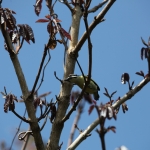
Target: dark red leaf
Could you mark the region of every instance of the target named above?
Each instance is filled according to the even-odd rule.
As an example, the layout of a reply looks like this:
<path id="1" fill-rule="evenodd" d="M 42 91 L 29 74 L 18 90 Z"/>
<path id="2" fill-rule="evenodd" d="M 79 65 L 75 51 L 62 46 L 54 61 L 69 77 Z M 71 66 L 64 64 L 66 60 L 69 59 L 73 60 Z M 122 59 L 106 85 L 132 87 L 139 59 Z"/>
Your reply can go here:
<path id="1" fill-rule="evenodd" d="M 104 87 L 104 88 L 106 92 L 108 96 L 109 94 L 107 88 Z"/>
<path id="2" fill-rule="evenodd" d="M 51 16 L 49 14 L 45 16 L 46 17 L 44 18 L 51 19 Z"/>
<path id="3" fill-rule="evenodd" d="M 140 72 L 143 77 L 144 77 L 144 72 L 141 70 Z"/>
<path id="4" fill-rule="evenodd" d="M 93 102 L 93 100 L 90 94 L 85 94 L 84 92 L 83 98 L 84 96 L 84 100 L 90 104 L 94 103 Z"/>
<path id="5" fill-rule="evenodd" d="M 145 48 L 142 48 L 141 51 L 141 58 L 143 61 L 143 54 L 145 50 Z"/>
<path id="6" fill-rule="evenodd" d="M 49 22 L 49 20 L 45 19 L 39 19 L 35 22 L 42 23 Z"/>
<path id="7" fill-rule="evenodd" d="M 52 49 L 50 50 L 56 49 L 54 48 L 58 45 L 57 44 L 56 40 L 50 39 L 47 46 L 48 46 L 48 48 Z"/>
<path id="8" fill-rule="evenodd" d="M 148 44 L 144 41 L 142 37 L 141 38 L 142 42 L 147 48 L 148 46 Z"/>
<path id="9" fill-rule="evenodd" d="M 122 107 L 122 108 L 124 114 L 127 110 L 128 112 L 128 107 L 125 102 L 124 104 L 123 102 Z"/>
<path id="10" fill-rule="evenodd" d="M 114 91 L 111 95 L 111 98 L 116 92 L 118 91 Z"/>
<path id="11" fill-rule="evenodd" d="M 115 133 L 116 133 L 116 127 L 115 126 L 111 126 L 107 128 L 107 132 L 112 131 Z"/>
<path id="12" fill-rule="evenodd" d="M 52 22 L 50 21 L 47 26 L 47 30 L 49 34 L 54 33 L 54 28 Z"/>
<path id="13" fill-rule="evenodd" d="M 61 20 L 60 20 L 56 18 L 57 19 L 55 19 L 57 23 L 61 22 Z"/>
<path id="14" fill-rule="evenodd" d="M 135 74 L 142 76 L 140 72 L 136 72 Z"/>
<path id="15" fill-rule="evenodd" d="M 147 58 L 148 52 L 147 54 L 148 50 L 146 47 L 145 52 L 145 58 Z"/>
<path id="16" fill-rule="evenodd" d="M 36 4 L 34 5 L 35 9 L 35 12 L 38 17 L 40 13 L 42 8 L 42 1 L 44 0 L 36 0 Z"/>
<path id="17" fill-rule="evenodd" d="M 12 14 L 16 14 L 16 12 L 12 10 L 8 9 L 10 8 L 5 8 L 5 10 L 8 10 L 6 11 Z"/>
<path id="18" fill-rule="evenodd" d="M 67 39 L 71 40 L 71 37 L 69 33 L 67 32 L 66 32 L 61 26 L 60 31 L 63 35 L 63 36 L 69 38 Z"/>
<path id="19" fill-rule="evenodd" d="M 95 106 L 95 105 L 92 104 L 89 108 L 88 112 L 89 114 L 90 115 L 93 110 Z"/>
<path id="20" fill-rule="evenodd" d="M 110 98 L 110 97 L 107 93 L 103 93 L 104 95 Z"/>
<path id="21" fill-rule="evenodd" d="M 51 92 L 47 92 L 38 96 L 40 98 L 45 97 L 50 94 L 51 94 Z"/>

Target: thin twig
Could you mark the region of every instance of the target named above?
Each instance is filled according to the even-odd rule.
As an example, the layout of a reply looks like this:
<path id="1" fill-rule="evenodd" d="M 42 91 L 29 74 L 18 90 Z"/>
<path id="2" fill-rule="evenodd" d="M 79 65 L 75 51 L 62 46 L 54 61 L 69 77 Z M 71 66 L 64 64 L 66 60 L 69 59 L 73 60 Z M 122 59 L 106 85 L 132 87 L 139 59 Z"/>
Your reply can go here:
<path id="1" fill-rule="evenodd" d="M 50 52 L 48 49 L 49 58 L 43 69 L 43 72 L 40 85 L 39 86 L 36 91 L 37 92 L 41 86 L 43 81 L 44 81 L 44 74 L 46 67 L 50 61 L 51 57 Z"/>
<path id="2" fill-rule="evenodd" d="M 12 110 L 12 111 L 18 118 L 27 123 L 32 123 L 30 121 L 25 119 L 25 118 L 20 116 L 19 114 L 14 111 L 16 110 Z"/>
<path id="3" fill-rule="evenodd" d="M 41 63 L 39 69 L 38 73 L 35 80 L 32 90 L 30 95 L 33 95 L 35 91 L 35 89 L 36 87 L 41 73 L 44 62 L 47 54 L 47 50 L 48 50 L 47 46 L 45 45 L 44 51 Z"/>
<path id="4" fill-rule="evenodd" d="M 101 117 L 100 118 L 100 114 L 97 104 L 95 107 L 97 111 L 99 119 L 100 130 L 96 129 L 98 130 L 96 130 L 99 135 L 101 142 L 102 150 L 106 150 L 105 142 L 105 138 L 106 130 L 104 126 L 105 120 L 107 118 Z"/>
<path id="5" fill-rule="evenodd" d="M 91 9 L 87 11 L 89 12 L 87 13 L 94 13 L 95 12 L 100 8 L 107 2 L 109 1 L 107 0 L 103 1 L 102 3 L 100 3 Z"/>
<path id="6" fill-rule="evenodd" d="M 48 113 L 45 118 L 44 122 L 40 129 L 40 131 L 42 131 L 47 121 L 48 115 Z"/>
<path id="7" fill-rule="evenodd" d="M 1 5 L 3 0 L 0 0 L 0 7 L 1 9 Z"/>
<path id="8" fill-rule="evenodd" d="M 72 14 L 73 9 L 70 4 L 69 4 L 67 0 L 64 0 L 63 2 L 60 0 L 58 1 L 62 3 L 63 3 L 68 7 Z"/>
<path id="9" fill-rule="evenodd" d="M 83 95 L 86 88 L 90 82 L 91 76 L 92 61 L 92 46 L 90 38 L 90 32 L 88 30 L 90 29 L 88 28 L 87 15 L 88 15 L 87 10 L 90 4 L 90 1 L 89 3 L 85 10 L 84 17 L 85 25 L 88 38 L 88 44 L 89 58 L 88 76 L 87 81 L 86 81 L 84 86 L 81 92 L 81 93 L 77 99 L 74 103 L 74 104 L 70 110 L 66 116 L 65 114 L 65 116 L 62 120 L 62 122 L 65 122 L 68 118 L 69 120 L 69 118 L 73 111 L 75 111 L 78 104 L 82 98 Z M 81 70 L 83 69 L 79 69 Z M 80 71 L 82 72 L 84 71 Z"/>
<path id="10" fill-rule="evenodd" d="M 68 142 L 68 147 L 72 142 L 74 137 L 75 131 L 75 123 L 77 125 L 80 119 L 81 115 L 83 111 L 83 109 L 85 102 L 84 104 L 85 100 L 84 102 L 83 100 L 83 103 L 81 103 L 78 108 L 77 114 L 73 122 L 71 130 L 70 135 Z M 81 102 L 82 102 L 82 101 L 81 101 Z"/>
<path id="11" fill-rule="evenodd" d="M 54 75 L 57 80 L 61 82 L 62 85 L 63 83 L 63 81 L 57 77 L 56 72 L 57 71 L 54 71 Z"/>
<path id="12" fill-rule="evenodd" d="M 13 139 L 9 150 L 11 150 L 15 139 L 17 135 L 20 130 L 21 124 L 22 124 L 22 120 L 21 120 L 17 129 L 17 131 Z M 24 118 L 26 113 L 26 108 L 23 116 Z"/>
<path id="13" fill-rule="evenodd" d="M 78 65 L 83 77 L 84 77 L 84 81 L 86 84 L 86 79 L 83 71 L 76 57 L 76 61 Z"/>
<path id="14" fill-rule="evenodd" d="M 5 95 L 7 95 L 7 91 L 5 85 L 4 87 Z"/>
<path id="15" fill-rule="evenodd" d="M 68 47 L 69 46 L 66 47 L 65 45 L 64 57 L 64 66 L 65 64 L 66 54 Z M 66 44 L 67 46 L 68 39 L 67 37 L 65 42 Z M 70 25 L 68 33 L 70 33 L 71 27 Z"/>
<path id="16" fill-rule="evenodd" d="M 84 21 L 87 34 L 88 42 L 88 51 L 89 57 L 89 61 L 88 65 L 89 63 L 88 72 L 88 78 L 85 84 L 88 84 L 89 83 L 91 78 L 92 64 L 92 45 L 90 36 L 90 32 L 89 31 L 87 18 L 88 16 L 88 12 L 87 12 L 91 2 L 91 0 L 90 0 L 85 8 L 85 10 L 83 16 Z"/>

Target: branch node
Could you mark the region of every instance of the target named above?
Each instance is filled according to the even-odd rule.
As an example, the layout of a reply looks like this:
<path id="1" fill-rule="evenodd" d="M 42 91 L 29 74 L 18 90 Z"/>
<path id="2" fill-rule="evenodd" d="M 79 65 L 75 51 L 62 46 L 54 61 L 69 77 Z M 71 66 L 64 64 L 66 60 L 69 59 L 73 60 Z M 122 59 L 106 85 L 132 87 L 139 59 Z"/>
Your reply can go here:
<path id="1" fill-rule="evenodd" d="M 61 84 L 63 84 L 63 80 L 59 79 L 56 74 L 56 71 L 54 71 L 54 76 L 55 76 L 57 80 L 61 82 Z"/>

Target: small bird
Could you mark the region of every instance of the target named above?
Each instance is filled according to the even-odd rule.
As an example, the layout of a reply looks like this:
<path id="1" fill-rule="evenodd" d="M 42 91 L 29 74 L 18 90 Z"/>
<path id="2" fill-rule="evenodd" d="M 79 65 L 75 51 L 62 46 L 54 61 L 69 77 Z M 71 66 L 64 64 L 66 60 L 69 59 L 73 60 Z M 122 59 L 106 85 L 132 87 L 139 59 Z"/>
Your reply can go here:
<path id="1" fill-rule="evenodd" d="M 89 85 L 86 87 L 85 92 L 89 94 L 93 94 L 95 100 L 98 100 L 100 96 L 99 97 L 98 91 L 100 91 L 100 89 L 96 82 L 95 81 L 91 79 Z M 76 85 L 77 85 L 82 89 L 83 89 L 85 82 L 84 77 L 82 75 L 78 75 L 70 74 L 68 78 L 63 81 L 67 81 Z M 88 77 L 89 76 L 85 76 L 86 81 Z"/>

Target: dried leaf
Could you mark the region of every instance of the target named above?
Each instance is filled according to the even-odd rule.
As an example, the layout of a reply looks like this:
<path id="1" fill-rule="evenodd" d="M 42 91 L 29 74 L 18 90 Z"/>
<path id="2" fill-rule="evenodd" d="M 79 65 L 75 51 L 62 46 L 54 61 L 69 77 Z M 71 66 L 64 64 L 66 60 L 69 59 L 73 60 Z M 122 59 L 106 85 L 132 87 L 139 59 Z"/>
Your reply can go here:
<path id="1" fill-rule="evenodd" d="M 107 88 L 104 87 L 105 91 L 107 94 L 108 96 L 109 94 Z"/>
<path id="2" fill-rule="evenodd" d="M 47 46 L 48 46 L 48 48 L 52 49 L 50 50 L 56 49 L 54 48 L 58 45 L 57 44 L 56 40 L 50 39 Z"/>
<path id="3" fill-rule="evenodd" d="M 147 47 L 145 50 L 145 58 L 148 58 L 147 54 L 148 55 L 147 51 L 148 53 L 148 51 Z"/>
<path id="4" fill-rule="evenodd" d="M 56 18 L 57 19 L 55 19 L 57 23 L 61 22 L 61 20 L 60 20 Z"/>
<path id="5" fill-rule="evenodd" d="M 110 126 L 107 128 L 107 132 L 112 131 L 115 133 L 116 133 L 116 127 L 114 126 Z"/>
<path id="6" fill-rule="evenodd" d="M 126 84 L 126 82 L 129 82 L 130 77 L 128 73 L 123 73 L 121 77 L 121 82 L 122 84 Z"/>
<path id="7" fill-rule="evenodd" d="M 113 109 L 110 107 L 108 107 L 107 110 L 107 118 L 110 119 L 113 117 Z"/>
<path id="8" fill-rule="evenodd" d="M 69 33 L 67 32 L 66 32 L 61 26 L 60 31 L 64 37 L 67 37 L 70 41 L 71 39 L 71 37 Z"/>
<path id="9" fill-rule="evenodd" d="M 102 93 L 109 98 L 111 97 L 106 93 Z"/>
<path id="10" fill-rule="evenodd" d="M 49 22 L 49 20 L 45 19 L 39 19 L 35 22 L 38 23 L 36 22 L 41 23 Z"/>
<path id="11" fill-rule="evenodd" d="M 5 10 L 8 10 L 6 11 L 12 14 L 16 14 L 16 12 L 12 10 L 8 9 L 10 8 L 5 8 Z"/>
<path id="12" fill-rule="evenodd" d="M 111 95 L 111 98 L 116 92 L 118 91 L 114 91 Z"/>
<path id="13" fill-rule="evenodd" d="M 125 102 L 124 104 L 123 102 L 122 107 L 122 108 L 124 114 L 127 110 L 128 112 L 128 107 Z"/>
<path id="14" fill-rule="evenodd" d="M 143 77 L 144 77 L 144 72 L 141 70 L 140 72 Z"/>
<path id="15" fill-rule="evenodd" d="M 95 106 L 95 105 L 92 104 L 89 108 L 88 112 L 89 114 L 90 115 L 93 110 Z"/>
<path id="16" fill-rule="evenodd" d="M 40 13 L 42 8 L 42 1 L 44 0 L 36 0 L 36 4 L 34 5 L 35 9 L 35 12 L 38 17 Z"/>
<path id="17" fill-rule="evenodd" d="M 63 43 L 63 41 L 59 39 L 60 40 L 55 40 L 61 44 Z"/>
<path id="18" fill-rule="evenodd" d="M 51 92 L 47 92 L 38 96 L 40 98 L 45 97 L 50 94 L 51 94 Z"/>
<path id="19" fill-rule="evenodd" d="M 51 19 L 51 16 L 49 14 L 45 16 L 46 17 L 44 18 Z"/>
<path id="20" fill-rule="evenodd" d="M 24 28 L 26 35 L 26 36 L 25 40 L 29 42 L 30 39 L 33 43 L 35 43 L 34 34 L 32 29 L 28 24 L 24 24 Z"/>
<path id="21" fill-rule="evenodd" d="M 145 50 L 144 46 L 141 50 L 141 58 L 143 61 L 143 54 Z"/>
<path id="22" fill-rule="evenodd" d="M 7 28 L 11 29 L 9 30 L 14 30 L 16 27 L 16 20 L 14 16 L 9 12 L 6 10 L 5 12 L 4 10 L 5 17 L 4 17 L 6 24 Z"/>
<path id="23" fill-rule="evenodd" d="M 55 33 L 54 32 L 54 28 L 52 22 L 50 21 L 47 26 L 47 30 L 49 34 Z"/>
<path id="24" fill-rule="evenodd" d="M 25 25 L 21 24 L 16 25 L 19 27 L 19 32 L 20 36 L 21 36 L 25 39 L 26 38 L 25 29 L 24 31 L 24 26 Z"/>
<path id="25" fill-rule="evenodd" d="M 134 80 L 131 85 L 131 89 L 132 88 L 134 84 Z"/>
<path id="26" fill-rule="evenodd" d="M 144 41 L 142 37 L 141 38 L 142 42 L 147 48 L 148 46 L 148 44 Z"/>

